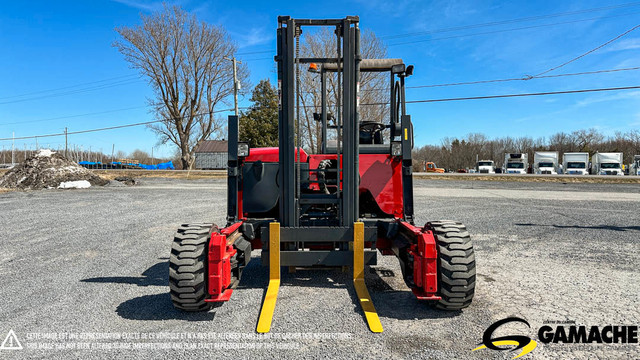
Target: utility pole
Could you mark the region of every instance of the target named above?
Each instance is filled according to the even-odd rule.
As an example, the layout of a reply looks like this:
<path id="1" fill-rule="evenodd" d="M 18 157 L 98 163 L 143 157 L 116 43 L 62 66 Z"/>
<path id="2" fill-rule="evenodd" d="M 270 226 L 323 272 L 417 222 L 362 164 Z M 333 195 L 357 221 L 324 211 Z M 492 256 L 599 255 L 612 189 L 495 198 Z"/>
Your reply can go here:
<path id="1" fill-rule="evenodd" d="M 15 163 L 15 132 L 13 132 L 12 135 L 12 165 L 16 164 Z"/>
<path id="2" fill-rule="evenodd" d="M 114 160 L 114 150 L 115 144 L 112 144 L 112 152 L 111 161 L 113 164 Z"/>
<path id="3" fill-rule="evenodd" d="M 68 141 L 67 132 L 68 134 L 67 127 L 65 127 L 65 133 L 64 131 L 65 135 L 65 158 L 67 158 Z"/>
<path id="4" fill-rule="evenodd" d="M 224 57 L 224 59 L 232 61 L 233 65 L 234 88 L 234 95 L 235 115 L 237 116 L 239 115 L 238 106 L 238 91 L 240 90 L 241 86 L 239 82 L 238 83 L 237 72 L 237 63 L 243 64 L 241 63 L 243 62 L 236 60 L 235 56 L 232 58 Z"/>
<path id="5" fill-rule="evenodd" d="M 88 159 L 88 161 L 91 162 L 91 145 L 89 148 Z"/>
<path id="6" fill-rule="evenodd" d="M 38 139 L 36 135 L 35 139 L 36 145 L 36 149 L 34 150 L 38 151 Z"/>
<path id="7" fill-rule="evenodd" d="M 155 165 L 154 158 L 154 148 L 152 145 L 151 157 L 152 163 L 151 165 Z"/>

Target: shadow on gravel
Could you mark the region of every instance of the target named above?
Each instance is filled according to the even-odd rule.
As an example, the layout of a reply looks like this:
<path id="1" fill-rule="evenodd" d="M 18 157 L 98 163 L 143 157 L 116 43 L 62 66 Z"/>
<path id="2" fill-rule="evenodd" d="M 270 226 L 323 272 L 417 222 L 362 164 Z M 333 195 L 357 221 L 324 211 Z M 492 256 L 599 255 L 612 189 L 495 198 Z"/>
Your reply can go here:
<path id="1" fill-rule="evenodd" d="M 371 268 L 365 274 L 365 280 L 373 302 L 378 314 L 381 318 L 391 318 L 401 320 L 439 319 L 455 317 L 463 313 L 460 311 L 445 311 L 431 308 L 427 302 L 418 300 L 408 287 L 404 286 L 400 289 L 391 287 L 382 277 L 389 277 L 385 270 Z M 359 312 L 366 323 L 366 319 L 364 313 L 361 308 L 357 294 L 353 285 L 347 287 L 354 306 L 354 311 Z M 390 275 L 393 276 L 403 276 L 401 275 Z"/>
<path id="2" fill-rule="evenodd" d="M 128 300 L 120 304 L 116 310 L 117 314 L 123 318 L 131 320 L 171 320 L 173 319 L 191 321 L 209 321 L 213 320 L 215 316 L 215 312 L 186 312 L 178 310 L 173 307 L 169 293 L 166 293 L 142 296 Z"/>
<path id="3" fill-rule="evenodd" d="M 145 270 L 140 277 L 99 277 L 80 280 L 82 282 L 105 283 L 131 284 L 141 286 L 168 286 L 169 278 L 168 279 L 169 265 L 168 261 L 162 261 Z"/>
<path id="4" fill-rule="evenodd" d="M 566 228 L 581 229 L 609 230 L 622 232 L 627 231 L 640 231 L 640 226 L 624 226 L 602 225 L 587 226 L 577 225 L 561 225 L 549 224 L 551 225 L 544 224 L 522 223 L 515 223 L 516 226 L 527 226 L 531 227 L 535 226 L 544 227 L 550 227 L 562 229 Z"/>
<path id="5" fill-rule="evenodd" d="M 133 320 L 167 320 L 174 319 L 190 321 L 210 321 L 215 317 L 215 312 L 207 312 L 193 313 L 185 312 L 175 309 L 172 303 L 168 290 L 166 293 L 140 296 L 126 301 L 120 304 L 116 310 L 117 314 L 123 318 Z M 161 258 L 162 261 L 150 267 L 142 273 L 141 277 L 101 277 L 85 279 L 80 282 L 101 283 L 130 284 L 140 286 L 162 286 L 168 289 L 169 277 L 168 279 L 169 265 L 167 258 Z"/>

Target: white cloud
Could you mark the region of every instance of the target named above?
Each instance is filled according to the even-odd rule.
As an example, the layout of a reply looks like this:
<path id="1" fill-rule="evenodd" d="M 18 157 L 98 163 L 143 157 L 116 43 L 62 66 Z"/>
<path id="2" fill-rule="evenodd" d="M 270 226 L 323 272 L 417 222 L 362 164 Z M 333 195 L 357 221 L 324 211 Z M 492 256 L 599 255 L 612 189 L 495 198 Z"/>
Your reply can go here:
<path id="1" fill-rule="evenodd" d="M 163 5 L 163 1 L 156 1 L 134 0 L 112 0 L 112 1 L 131 7 L 146 11 L 156 11 L 161 9 Z"/>
<path id="2" fill-rule="evenodd" d="M 233 36 L 238 42 L 239 48 L 243 48 L 256 45 L 260 45 L 269 42 L 273 39 L 273 31 L 267 31 L 263 28 L 252 28 L 243 33 L 234 33 Z"/>
<path id="3" fill-rule="evenodd" d="M 607 52 L 618 51 L 632 50 L 636 49 L 640 49 L 640 38 L 631 38 L 627 39 L 621 40 L 616 43 L 613 44 L 606 49 Z"/>
<path id="4" fill-rule="evenodd" d="M 582 107 L 604 102 L 623 100 L 634 99 L 640 99 L 640 91 L 620 91 L 619 93 L 611 95 L 597 96 L 589 97 L 580 101 L 576 102 L 575 107 Z"/>

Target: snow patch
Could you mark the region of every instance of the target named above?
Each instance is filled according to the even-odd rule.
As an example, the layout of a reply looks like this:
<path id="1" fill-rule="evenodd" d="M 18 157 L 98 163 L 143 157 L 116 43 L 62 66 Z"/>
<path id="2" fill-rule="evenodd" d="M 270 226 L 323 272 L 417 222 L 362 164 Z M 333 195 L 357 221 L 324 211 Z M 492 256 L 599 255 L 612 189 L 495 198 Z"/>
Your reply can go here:
<path id="1" fill-rule="evenodd" d="M 49 149 L 40 149 L 36 156 L 41 157 L 50 157 L 54 154 L 56 153 Z"/>
<path id="2" fill-rule="evenodd" d="M 86 180 L 78 180 L 80 181 L 75 181 L 61 182 L 59 186 L 58 185 L 58 189 L 69 189 L 74 188 L 79 189 L 83 189 L 91 187 L 91 184 Z"/>

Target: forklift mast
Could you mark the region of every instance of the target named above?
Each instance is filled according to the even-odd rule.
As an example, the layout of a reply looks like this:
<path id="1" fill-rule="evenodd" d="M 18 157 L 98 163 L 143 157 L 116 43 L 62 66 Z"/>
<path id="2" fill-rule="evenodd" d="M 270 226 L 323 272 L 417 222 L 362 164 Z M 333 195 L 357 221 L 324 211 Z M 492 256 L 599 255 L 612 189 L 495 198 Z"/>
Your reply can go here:
<path id="1" fill-rule="evenodd" d="M 360 34 L 358 17 L 347 17 L 343 19 L 329 20 L 294 19 L 282 15 L 278 18 L 277 43 L 277 57 L 278 85 L 280 94 L 279 119 L 279 159 L 280 167 L 279 178 L 280 190 L 279 217 L 282 227 L 300 227 L 300 206 L 310 204 L 315 200 L 325 203 L 334 200 L 339 210 L 337 226 L 349 226 L 358 219 L 358 189 L 359 121 L 358 96 L 360 73 Z M 339 135 L 337 147 L 338 165 L 338 191 L 334 194 L 325 196 L 324 199 L 305 197 L 301 192 L 302 182 L 300 157 L 295 148 L 301 148 L 301 140 L 300 112 L 304 110 L 299 103 L 300 94 L 299 79 L 302 65 L 310 63 L 334 63 L 338 65 L 337 80 L 340 85 L 337 108 L 339 109 L 337 130 Z M 303 26 L 334 26 L 338 58 L 299 58 L 299 42 Z"/>

